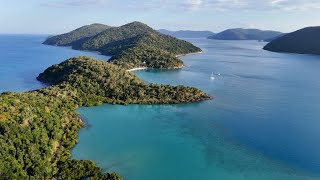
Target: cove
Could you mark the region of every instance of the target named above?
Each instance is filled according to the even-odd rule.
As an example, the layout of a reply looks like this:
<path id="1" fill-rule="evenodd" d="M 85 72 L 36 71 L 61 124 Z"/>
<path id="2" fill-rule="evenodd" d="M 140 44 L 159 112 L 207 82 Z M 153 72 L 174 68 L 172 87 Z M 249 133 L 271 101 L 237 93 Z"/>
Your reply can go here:
<path id="1" fill-rule="evenodd" d="M 148 106 L 141 105 L 119 106 L 105 105 L 97 107 L 81 108 L 77 111 L 87 120 L 88 128 L 82 129 L 79 135 L 79 143 L 73 151 L 73 157 L 80 159 L 91 159 L 106 170 L 113 170 L 118 172 L 126 179 L 135 179 L 143 177 L 151 179 L 200 179 L 319 179 L 316 172 L 320 172 L 320 144 L 318 140 L 320 99 L 318 95 L 320 88 L 319 72 L 320 56 L 270 53 L 261 49 L 265 43 L 250 41 L 215 41 L 203 39 L 187 39 L 204 49 L 203 54 L 182 57 L 187 67 L 181 70 L 164 71 L 160 70 L 150 70 L 133 72 L 146 81 L 150 82 L 188 85 L 197 87 L 214 96 L 215 100 L 198 103 L 174 105 Z M 88 52 L 77 51 L 66 48 L 41 45 L 47 35 L 0 35 L 0 92 L 9 91 L 26 91 L 40 88 L 45 86 L 36 80 L 37 75 L 50 66 L 71 57 L 85 55 L 107 60 L 107 57 Z M 212 72 L 221 74 L 212 82 L 209 77 Z"/>
<path id="2" fill-rule="evenodd" d="M 77 111 L 85 118 L 89 128 L 80 130 L 79 143 L 73 150 L 73 157 L 79 159 L 89 159 L 93 160 L 107 171 L 116 171 L 126 179 L 215 179 L 318 179 L 317 174 L 320 170 L 320 158 L 319 154 L 320 144 L 317 138 L 320 100 L 317 94 L 320 89 L 319 73 L 317 68 L 320 64 L 320 56 L 304 55 L 280 54 L 268 52 L 261 49 L 265 43 L 251 41 L 215 41 L 203 39 L 187 39 L 204 50 L 203 54 L 182 57 L 187 67 L 181 70 L 150 70 L 133 72 L 147 82 L 170 84 L 175 85 L 179 84 L 195 86 L 215 97 L 213 101 L 187 104 L 150 106 L 142 105 L 116 106 L 110 105 L 86 108 L 82 107 Z M 209 78 L 212 72 L 220 75 L 213 81 Z"/>

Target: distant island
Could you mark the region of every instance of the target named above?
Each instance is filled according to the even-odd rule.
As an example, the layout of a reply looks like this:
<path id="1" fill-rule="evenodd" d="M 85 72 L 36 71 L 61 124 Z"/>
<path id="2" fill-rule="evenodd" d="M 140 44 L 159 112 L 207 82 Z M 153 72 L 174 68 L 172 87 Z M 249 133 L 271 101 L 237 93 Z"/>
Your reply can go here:
<path id="1" fill-rule="evenodd" d="M 320 53 L 320 27 L 307 27 L 291 33 L 285 35 L 277 38 L 273 40 L 264 47 L 263 49 L 270 51 L 277 52 L 295 53 L 302 54 L 315 54 L 319 55 Z"/>
<path id="2" fill-rule="evenodd" d="M 267 31 L 256 29 L 247 29 L 237 28 L 235 29 L 228 29 L 219 33 L 216 34 L 209 37 L 208 38 L 208 39 L 225 40 L 258 40 L 262 41 L 270 39 L 276 37 L 280 36 L 283 34 L 281 32 L 273 31 Z"/>
<path id="3" fill-rule="evenodd" d="M 208 31 L 198 31 L 186 30 L 172 31 L 164 29 L 159 29 L 158 32 L 178 38 L 206 38 L 215 34 L 214 32 Z"/>
<path id="4" fill-rule="evenodd" d="M 105 173 L 91 161 L 87 160 L 79 160 L 71 159 L 71 150 L 77 142 L 77 135 L 80 128 L 84 126 L 84 123 L 75 111 L 79 106 L 87 106 L 100 105 L 101 103 L 122 104 L 166 104 L 199 101 L 210 99 L 212 98 L 200 90 L 192 87 L 163 85 L 147 84 L 140 80 L 137 76 L 114 64 L 88 57 L 75 57 L 67 60 L 59 64 L 51 66 L 36 78 L 42 82 L 47 83 L 51 86 L 37 90 L 21 93 L 7 92 L 0 94 L 0 160 L 0 176 L 4 179 L 90 179 L 119 180 L 122 178 L 115 173 Z"/>
<path id="5" fill-rule="evenodd" d="M 134 22 L 118 27 L 112 27 L 99 24 L 95 24 L 83 27 L 65 34 L 51 37 L 42 44 L 62 46 L 70 46 L 74 49 L 80 50 L 97 51 L 105 55 L 112 56 L 110 62 L 118 65 L 126 69 L 141 67 L 166 69 L 183 68 L 183 62 L 177 57 L 178 55 L 201 52 L 201 49 L 186 41 L 162 34 L 154 30 L 145 24 L 140 22 Z M 93 29 L 95 30 L 91 33 L 89 33 Z"/>
<path id="6" fill-rule="evenodd" d="M 96 35 L 105 30 L 111 28 L 111 26 L 95 23 L 96 24 L 87 25 L 83 26 L 68 33 L 63 34 L 51 37 L 47 39 L 44 43 L 44 44 L 62 46 L 73 46 L 77 44 L 79 44 L 89 38 Z"/>

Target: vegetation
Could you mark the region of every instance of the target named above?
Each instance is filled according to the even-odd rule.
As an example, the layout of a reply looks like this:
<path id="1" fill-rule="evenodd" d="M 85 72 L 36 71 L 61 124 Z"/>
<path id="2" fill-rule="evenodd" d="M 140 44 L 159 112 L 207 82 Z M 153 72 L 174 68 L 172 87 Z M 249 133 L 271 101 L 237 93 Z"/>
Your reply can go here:
<path id="1" fill-rule="evenodd" d="M 164 85 L 147 84 L 131 73 L 113 64 L 87 57 L 78 57 L 67 60 L 60 64 L 52 66 L 39 75 L 38 80 L 47 83 L 53 84 L 53 86 L 40 90 L 42 92 L 46 94 L 50 94 L 54 91 L 53 96 L 57 90 L 58 92 L 62 89 L 72 94 L 72 98 L 76 104 L 88 106 L 104 103 L 131 104 L 162 104 L 197 101 L 210 98 L 210 97 L 198 89 L 190 87 L 178 86 L 177 87 Z"/>
<path id="2" fill-rule="evenodd" d="M 74 46 L 99 33 L 111 27 L 106 25 L 100 24 L 94 23 L 96 24 L 86 25 L 81 27 L 68 33 L 63 34 L 51 37 L 46 40 L 43 44 L 51 45 L 64 46 Z"/>
<path id="3" fill-rule="evenodd" d="M 148 32 L 153 32 L 154 30 L 150 27 L 145 24 L 138 22 L 134 22 L 118 27 L 111 28 L 102 32 L 91 38 L 85 42 L 81 45 L 80 46 L 80 50 L 87 50 L 100 51 L 100 48 L 104 46 L 109 43 L 116 42 L 114 41 L 119 41 L 134 37 Z"/>
<path id="4" fill-rule="evenodd" d="M 136 76 L 115 65 L 103 61 L 99 61 L 88 57 L 80 57 L 67 60 L 60 64 L 52 66 L 39 75 L 38 79 L 43 82 L 51 84 L 51 86 L 38 90 L 22 93 L 1 93 L 0 98 L 0 179 L 95 179 L 118 180 L 122 179 L 115 173 L 110 174 L 104 172 L 92 162 L 87 160 L 77 160 L 71 159 L 70 150 L 76 143 L 77 134 L 80 128 L 84 125 L 79 116 L 75 111 L 80 106 L 90 106 L 100 104 L 104 102 L 109 103 L 125 104 L 132 103 L 144 104 L 175 103 L 205 100 L 211 98 L 198 89 L 190 87 L 147 84 L 138 79 Z"/>
<path id="5" fill-rule="evenodd" d="M 100 51 L 104 54 L 109 55 L 116 55 L 132 47 L 136 47 L 141 45 L 145 45 L 145 47 L 150 47 L 154 49 L 157 49 L 169 52 L 176 56 L 176 55 L 185 54 L 193 52 L 197 52 L 201 51 L 201 50 L 190 43 L 185 41 L 176 39 L 171 37 L 167 35 L 163 35 L 156 32 L 150 32 L 148 33 L 144 33 L 134 37 L 119 41 L 117 41 L 107 44 L 101 48 L 100 47 Z M 141 48 L 145 48 L 143 47 L 138 47 Z"/>
<path id="6" fill-rule="evenodd" d="M 269 39 L 280 36 L 282 34 L 281 32 L 273 31 L 265 31 L 257 29 L 244 29 L 239 28 L 235 29 L 229 29 L 216 34 L 212 36 L 208 37 L 208 39 L 227 40 L 264 40 Z"/>
<path id="7" fill-rule="evenodd" d="M 54 96 L 37 91 L 23 93 L 4 93 L 0 95 L 0 143 L 1 147 L 0 152 L 0 179 L 52 179 L 53 177 L 57 179 L 82 179 L 85 177 L 92 179 L 101 179 L 118 180 L 122 179 L 114 174 L 105 174 L 92 161 L 86 161 L 70 160 L 70 154 L 71 148 L 75 145 L 78 131 L 83 125 L 79 117 L 74 111 L 78 106 L 68 97 L 66 92 L 60 91 Z"/>
<path id="8" fill-rule="evenodd" d="M 145 24 L 138 22 L 133 22 L 119 27 L 115 27 L 107 29 L 96 35 L 89 38 L 85 38 L 81 41 L 77 41 L 72 43 L 74 49 L 85 50 L 98 51 L 105 55 L 109 55 L 113 56 L 111 62 L 126 68 L 131 68 L 141 66 L 141 65 L 152 68 L 178 68 L 183 66 L 183 62 L 175 57 L 178 55 L 198 52 L 202 50 L 186 41 L 180 40 L 167 35 L 164 35 L 154 30 Z M 133 57 L 135 59 L 129 59 Z M 147 53 L 151 54 L 146 55 Z"/>
<path id="9" fill-rule="evenodd" d="M 277 38 L 273 40 L 264 47 L 265 50 L 277 52 L 297 53 L 302 54 L 315 54 L 319 55 L 320 53 L 320 27 L 307 27 L 291 33 L 285 35 Z"/>
<path id="10" fill-rule="evenodd" d="M 139 46 L 131 48 L 119 54 L 112 57 L 109 61 L 126 69 L 130 69 L 138 66 L 145 67 L 149 67 L 165 69 L 176 68 L 180 68 L 183 66 L 183 62 L 179 59 L 173 54 L 163 50 L 155 48 L 150 47 L 146 45 L 143 44 Z"/>

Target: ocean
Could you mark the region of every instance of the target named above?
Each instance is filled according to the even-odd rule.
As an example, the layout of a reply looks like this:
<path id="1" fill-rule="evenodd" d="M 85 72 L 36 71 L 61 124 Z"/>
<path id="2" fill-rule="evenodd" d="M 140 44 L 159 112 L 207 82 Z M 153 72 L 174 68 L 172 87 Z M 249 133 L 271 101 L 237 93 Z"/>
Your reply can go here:
<path id="1" fill-rule="evenodd" d="M 198 87 L 214 97 L 213 100 L 201 102 L 175 105 L 104 105 L 96 107 L 80 107 L 77 112 L 86 120 L 87 127 L 80 130 L 77 144 L 72 152 L 73 158 L 94 160 L 103 170 L 117 172 L 125 179 L 133 180 L 144 179 L 186 179 L 190 180 L 205 179 L 249 180 L 254 179 L 320 179 L 320 141 L 318 137 L 320 130 L 320 81 L 319 76 L 320 56 L 275 53 L 262 50 L 265 42 L 249 41 L 222 41 L 202 39 L 186 39 L 203 49 L 204 53 L 182 57 L 186 67 L 180 70 L 148 70 L 132 72 L 147 82 Z M 106 60 L 110 57 L 89 52 L 77 51 L 67 48 L 48 46 L 40 44 L 46 39 L 45 35 L 0 35 L 0 92 L 10 91 L 23 92 L 46 86 L 36 80 L 37 75 L 50 66 L 71 57 L 84 55 Z M 215 80 L 209 79 L 213 72 Z"/>

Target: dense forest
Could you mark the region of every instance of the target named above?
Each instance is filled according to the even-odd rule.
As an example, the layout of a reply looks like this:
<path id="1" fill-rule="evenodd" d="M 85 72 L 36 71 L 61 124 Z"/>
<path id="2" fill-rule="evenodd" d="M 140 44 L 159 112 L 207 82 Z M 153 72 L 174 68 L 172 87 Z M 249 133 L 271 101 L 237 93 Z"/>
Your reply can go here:
<path id="1" fill-rule="evenodd" d="M 112 57 L 109 61 L 110 62 L 120 66 L 126 69 L 130 69 L 138 66 L 142 67 L 146 66 L 147 67 L 159 68 L 164 69 L 179 68 L 183 67 L 183 62 L 173 54 L 168 52 L 157 48 L 153 48 L 144 44 L 138 45 L 140 46 L 130 48 L 123 52 Z"/>
<path id="2" fill-rule="evenodd" d="M 50 94 L 45 94 L 40 91 L 35 91 L 23 93 L 4 93 L 0 95 L 0 155 L 0 179 L 50 179 L 54 178 L 59 179 L 81 179 L 85 177 L 92 179 L 120 180 L 121 179 L 118 175 L 105 173 L 92 162 L 85 160 L 72 160 L 70 152 L 72 147 L 75 145 L 78 131 L 83 125 L 79 117 L 74 111 L 78 105 L 71 100 L 66 92 L 59 90 L 56 95 Z"/>
<path id="3" fill-rule="evenodd" d="M 106 25 L 100 24 L 94 23 L 96 24 L 86 25 L 81 27 L 77 29 L 67 33 L 51 37 L 46 40 L 43 44 L 51 45 L 64 46 L 72 46 L 81 42 L 83 42 L 87 39 L 111 27 Z"/>
<path id="4" fill-rule="evenodd" d="M 50 67 L 38 76 L 38 80 L 55 85 L 41 90 L 44 93 L 51 92 L 58 88 L 68 92 L 74 92 L 73 98 L 80 106 L 83 105 L 87 106 L 96 105 L 103 103 L 132 104 L 164 104 L 197 101 L 210 98 L 210 97 L 198 89 L 190 87 L 147 84 L 139 79 L 138 77 L 122 68 L 107 62 L 101 60 L 97 60 L 89 57 L 78 57 L 76 58 L 72 58 L 61 63 Z"/>
<path id="5" fill-rule="evenodd" d="M 74 49 L 83 50 L 98 51 L 105 55 L 113 56 L 111 62 L 119 65 L 119 64 L 126 68 L 132 68 L 142 66 L 153 68 L 178 68 L 183 66 L 183 62 L 175 57 L 178 55 L 192 53 L 201 51 L 201 49 L 186 41 L 182 40 L 166 35 L 164 35 L 154 30 L 150 27 L 140 22 L 134 22 L 118 27 L 107 28 L 105 30 L 90 37 L 86 37 L 68 44 Z M 57 37 L 62 35 L 58 35 L 50 38 L 44 42 L 45 44 L 58 45 L 63 45 Z M 142 55 L 151 51 L 153 52 L 148 55 L 148 62 L 146 62 L 146 56 Z M 136 59 L 129 59 L 133 57 Z"/>
<path id="6" fill-rule="evenodd" d="M 52 66 L 39 75 L 37 79 L 51 85 L 45 88 L 33 91 L 21 93 L 14 93 L 8 92 L 0 94 L 0 175 L 1 179 L 92 179 L 120 180 L 120 176 L 114 173 L 105 173 L 91 161 L 85 160 L 77 160 L 71 159 L 70 150 L 76 143 L 77 134 L 79 130 L 84 124 L 75 110 L 80 106 L 89 106 L 98 105 L 102 103 L 125 104 L 155 104 L 189 102 L 210 99 L 210 96 L 199 90 L 191 87 L 148 84 L 143 82 L 133 74 L 115 65 L 88 57 L 77 57 L 65 61 L 57 65 Z"/>

